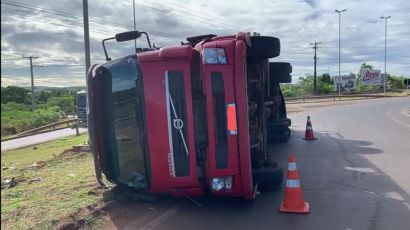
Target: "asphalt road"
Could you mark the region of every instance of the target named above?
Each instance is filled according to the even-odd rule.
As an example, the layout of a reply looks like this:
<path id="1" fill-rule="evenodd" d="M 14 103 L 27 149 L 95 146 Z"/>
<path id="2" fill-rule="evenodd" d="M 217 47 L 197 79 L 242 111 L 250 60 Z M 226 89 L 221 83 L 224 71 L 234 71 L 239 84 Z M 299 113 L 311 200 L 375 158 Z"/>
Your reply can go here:
<path id="1" fill-rule="evenodd" d="M 157 204 L 123 203 L 125 204 L 114 203 L 106 209 L 107 215 L 102 225 L 108 229 L 194 229 L 198 230 L 219 229 L 337 229 L 347 230 L 352 229 L 410 229 L 410 98 L 396 98 L 394 99 L 379 99 L 350 105 L 322 108 L 309 112 L 296 113 L 291 115 L 293 123 L 291 140 L 286 144 L 270 145 L 270 151 L 273 159 L 285 166 L 288 154 L 295 152 L 305 198 L 310 203 L 311 209 L 308 215 L 279 213 L 278 209 L 283 197 L 283 189 L 274 192 L 262 193 L 251 203 L 240 199 L 218 198 L 208 196 L 194 199 L 202 205 L 202 208 L 187 198 L 169 199 Z M 313 141 L 303 141 L 307 115 L 311 116 L 313 127 L 317 140 Z"/>
<path id="2" fill-rule="evenodd" d="M 50 132 L 38 134 L 30 136 L 14 139 L 7 141 L 2 141 L 1 144 L 1 151 L 16 149 L 25 147 L 38 144 L 56 139 L 68 136 L 71 136 L 76 134 L 76 129 L 67 128 L 66 129 L 62 129 Z M 86 132 L 88 130 L 85 128 L 79 128 L 79 132 L 82 133 Z"/>

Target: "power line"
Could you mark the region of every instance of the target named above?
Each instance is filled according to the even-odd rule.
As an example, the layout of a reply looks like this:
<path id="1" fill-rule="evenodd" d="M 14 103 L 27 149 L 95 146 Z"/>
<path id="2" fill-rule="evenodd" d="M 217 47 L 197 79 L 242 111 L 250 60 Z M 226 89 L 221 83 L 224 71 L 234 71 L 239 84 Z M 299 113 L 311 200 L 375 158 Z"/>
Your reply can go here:
<path id="1" fill-rule="evenodd" d="M 48 21 L 50 20 L 45 20 L 34 17 L 31 17 L 26 15 L 16 14 L 15 12 L 11 12 L 4 10 L 2 10 L 0 11 L 6 15 L 13 16 L 13 17 L 29 19 L 33 21 L 36 21 L 45 23 L 55 25 L 62 27 L 77 29 L 81 29 L 84 28 L 80 25 L 76 25 L 62 24 L 54 22 Z M 90 29 L 92 32 L 100 34 L 112 36 L 112 32 L 111 32 L 104 30 Z M 139 39 L 146 42 L 148 40 L 141 38 Z M 170 40 L 169 39 L 165 39 L 165 41 L 170 42 Z"/>
<path id="2" fill-rule="evenodd" d="M 182 12 L 183 13 L 194 16 L 195 17 L 199 17 L 205 20 L 209 21 L 210 19 L 219 21 L 219 22 L 224 24 L 228 26 L 233 28 L 242 27 L 241 25 L 228 22 L 226 20 L 214 15 L 211 15 L 205 12 L 195 10 L 191 8 L 177 4 L 172 2 L 162 0 L 164 1 L 161 2 L 164 2 L 170 5 L 172 5 L 180 8 L 187 9 L 185 10 L 177 9 L 173 7 L 169 7 L 169 5 L 167 8 Z M 149 2 L 154 4 L 158 4 L 157 3 L 149 0 L 145 0 L 145 2 Z M 193 13 L 191 12 L 195 12 L 198 14 Z"/>
<path id="3" fill-rule="evenodd" d="M 76 20 L 73 22 L 80 22 L 81 24 L 82 16 L 57 10 L 41 7 L 39 7 L 27 4 L 19 3 L 11 1 L 4 0 L 0 3 L 28 10 L 46 13 L 57 15 L 62 17 L 69 18 L 71 21 Z M 97 18 L 91 17 L 89 18 L 90 22 L 92 22 L 104 25 L 109 25 L 123 28 L 128 29 L 133 29 L 133 27 L 129 25 L 124 24 L 113 21 L 109 21 Z M 150 29 L 146 31 L 153 35 L 170 38 L 180 38 L 180 36 L 175 34 L 167 33 L 160 31 L 152 30 Z"/>
<path id="4" fill-rule="evenodd" d="M 191 8 L 171 2 L 163 0 L 163 2 L 165 2 L 172 5 L 178 6 L 182 8 L 184 8 L 190 11 L 194 11 L 200 13 L 204 15 L 206 15 L 213 19 L 218 19 L 219 17 L 219 20 L 223 21 L 227 20 L 220 17 L 213 15 L 210 14 L 206 12 L 200 11 L 195 10 Z M 234 26 L 241 27 L 243 26 L 235 23 L 228 23 L 226 24 L 230 24 Z"/>
<path id="5" fill-rule="evenodd" d="M 28 16 L 13 13 L 3 10 L 1 10 L 1 12 L 7 15 L 15 17 L 29 19 L 35 21 L 46 23 L 59 26 L 68 28 L 72 28 L 77 29 L 81 27 L 77 26 L 65 24 L 62 24 L 40 19 Z M 107 35 L 112 35 L 112 33 L 105 32 L 98 30 L 92 30 L 93 32 L 102 34 Z"/>
<path id="6" fill-rule="evenodd" d="M 75 17 L 81 21 L 82 17 L 78 15 L 57 10 L 25 4 L 11 1 L 4 0 L 0 3 L 4 4 L 31 10 L 34 11 L 39 11 L 45 13 L 49 13 L 68 18 L 72 21 Z M 120 27 L 128 29 L 133 29 L 133 26 L 127 25 L 121 23 L 95 18 L 90 17 L 89 19 L 91 23 L 92 22 L 99 23 L 104 25 L 108 25 Z M 189 17 L 185 15 L 181 15 L 170 12 L 165 9 L 153 6 L 146 5 L 141 3 L 136 3 L 138 5 L 160 11 L 167 14 L 171 14 L 189 19 L 190 20 L 197 20 L 199 18 Z M 164 37 L 172 38 L 180 38 L 180 35 L 173 34 L 160 31 L 156 31 L 151 29 L 146 29 L 140 28 L 146 31 L 153 35 Z M 209 20 L 205 21 L 201 20 L 202 23 L 208 24 L 214 26 L 220 26 L 220 24 L 210 23 Z"/>
<path id="7" fill-rule="evenodd" d="M 219 29 L 228 28 L 233 28 L 231 27 L 222 25 L 221 23 L 213 23 L 208 19 L 210 18 L 204 19 L 201 18 L 197 16 L 193 17 L 188 15 L 190 14 L 182 11 L 182 14 L 177 12 L 172 12 L 173 9 L 171 7 L 164 7 L 164 6 L 161 8 L 156 6 L 148 5 L 141 3 L 137 3 L 137 2 L 134 4 L 141 6 L 159 11 L 163 13 L 172 15 L 185 18 L 190 20 L 189 21 L 195 20 L 193 21 L 201 22 L 201 24 L 206 24 L 211 26 L 221 28 Z M 124 0 L 128 2 L 130 1 L 128 0 Z M 178 11 L 179 10 L 175 10 L 174 8 L 174 11 Z M 153 2 L 150 3 L 154 4 Z"/>

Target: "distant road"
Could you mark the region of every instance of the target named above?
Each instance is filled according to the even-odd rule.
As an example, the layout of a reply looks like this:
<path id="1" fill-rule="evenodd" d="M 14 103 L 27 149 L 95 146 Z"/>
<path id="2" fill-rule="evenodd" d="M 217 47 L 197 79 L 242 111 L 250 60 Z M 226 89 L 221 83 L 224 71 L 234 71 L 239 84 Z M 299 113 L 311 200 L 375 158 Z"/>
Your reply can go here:
<path id="1" fill-rule="evenodd" d="M 1 142 L 1 151 L 16 149 L 25 147 L 38 144 L 52 140 L 68 136 L 71 136 L 76 134 L 76 129 L 67 128 L 63 129 L 45 133 L 38 134 L 30 136 L 15 139 Z M 82 133 L 87 132 L 87 128 L 79 128 L 79 132 Z"/>

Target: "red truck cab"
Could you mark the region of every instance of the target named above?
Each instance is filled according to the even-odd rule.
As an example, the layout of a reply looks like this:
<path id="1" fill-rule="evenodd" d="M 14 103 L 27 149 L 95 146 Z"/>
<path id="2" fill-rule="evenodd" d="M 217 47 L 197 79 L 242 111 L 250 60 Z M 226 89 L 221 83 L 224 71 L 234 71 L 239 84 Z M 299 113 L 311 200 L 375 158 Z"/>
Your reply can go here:
<path id="1" fill-rule="evenodd" d="M 279 115 L 282 101 L 274 100 L 279 95 L 271 93 L 275 87 L 274 74 L 269 70 L 273 63 L 269 63 L 269 59 L 279 55 L 280 47 L 278 38 L 260 36 L 254 37 L 245 32 L 236 35 L 219 37 L 214 35 L 207 35 L 188 38 L 188 43 L 145 51 L 92 67 L 88 74 L 89 127 L 90 141 L 98 164 L 108 180 L 120 185 L 129 187 L 141 192 L 179 196 L 197 196 L 209 192 L 214 195 L 223 196 L 239 196 L 249 200 L 254 199 L 258 187 L 268 187 L 281 185 L 283 178 L 283 169 L 276 164 L 269 161 L 267 147 L 270 119 Z M 285 69 L 286 74 L 278 75 L 289 81 L 291 69 Z M 285 125 L 287 131 L 291 121 Z"/>

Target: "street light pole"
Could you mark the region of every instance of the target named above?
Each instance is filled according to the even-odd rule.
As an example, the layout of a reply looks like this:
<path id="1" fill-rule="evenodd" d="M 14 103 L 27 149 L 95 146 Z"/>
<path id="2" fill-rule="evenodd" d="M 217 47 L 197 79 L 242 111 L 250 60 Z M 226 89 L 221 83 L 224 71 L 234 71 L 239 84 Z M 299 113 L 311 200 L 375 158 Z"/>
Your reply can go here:
<path id="1" fill-rule="evenodd" d="M 341 84 L 341 13 L 346 11 L 348 10 L 344 9 L 342 10 L 335 10 L 339 15 L 339 78 L 338 91 L 338 95 L 341 96 L 341 88 L 340 90 Z"/>
<path id="2" fill-rule="evenodd" d="M 384 19 L 385 23 L 385 53 L 384 58 L 385 56 L 384 63 L 385 61 L 384 66 L 384 82 L 383 86 L 384 90 L 384 95 L 386 95 L 386 90 L 387 74 L 386 68 L 387 60 L 387 19 L 388 19 L 392 16 L 388 16 L 386 17 L 381 17 L 379 18 Z"/>

